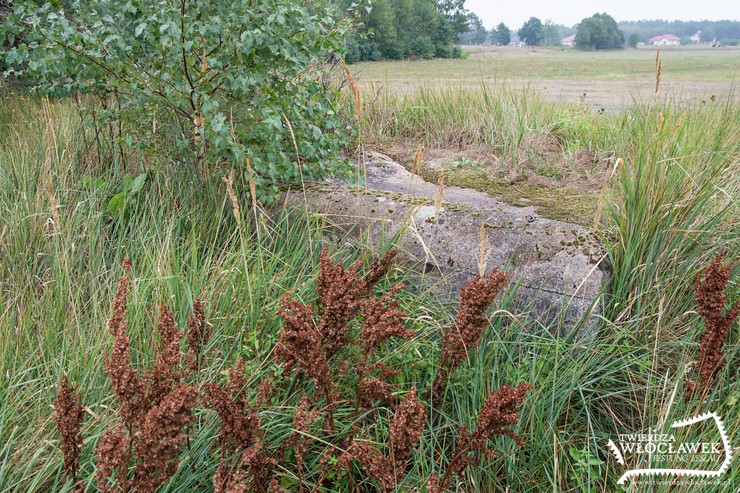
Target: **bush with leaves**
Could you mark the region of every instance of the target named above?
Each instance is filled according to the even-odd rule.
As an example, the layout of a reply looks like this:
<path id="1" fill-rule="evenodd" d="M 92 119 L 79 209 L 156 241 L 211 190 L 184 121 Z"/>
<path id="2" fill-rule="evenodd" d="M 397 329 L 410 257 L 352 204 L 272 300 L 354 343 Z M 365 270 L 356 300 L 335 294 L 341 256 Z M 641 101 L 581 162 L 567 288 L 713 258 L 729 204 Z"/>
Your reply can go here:
<path id="1" fill-rule="evenodd" d="M 129 149 L 137 150 L 146 162 L 164 158 L 208 164 L 230 162 L 239 167 L 250 163 L 260 201 L 270 201 L 278 183 L 323 177 L 343 170 L 338 152 L 347 144 L 354 130 L 340 119 L 336 89 L 330 80 L 337 54 L 342 54 L 350 22 L 337 19 L 330 7 L 296 0 L 227 0 L 215 2 L 194 2 L 186 0 L 163 0 L 152 2 L 113 0 L 71 0 L 41 3 L 30 0 L 15 1 L 0 27 L 2 38 L 13 37 L 0 54 L 8 68 L 7 72 L 33 85 L 36 90 L 57 97 L 73 95 L 89 106 L 88 116 L 94 119 L 99 143 L 102 136 L 114 143 L 124 157 L 131 154 Z"/>

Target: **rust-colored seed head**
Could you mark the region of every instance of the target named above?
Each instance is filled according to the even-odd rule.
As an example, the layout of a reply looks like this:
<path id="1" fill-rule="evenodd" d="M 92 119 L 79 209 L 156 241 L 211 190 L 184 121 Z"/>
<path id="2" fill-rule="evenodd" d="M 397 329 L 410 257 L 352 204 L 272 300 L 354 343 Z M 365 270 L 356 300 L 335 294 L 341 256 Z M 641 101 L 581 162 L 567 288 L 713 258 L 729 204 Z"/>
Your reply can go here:
<path id="1" fill-rule="evenodd" d="M 193 419 L 191 411 L 198 403 L 198 391 L 194 387 L 182 385 L 159 404 L 148 412 L 144 418 L 136 445 L 136 456 L 139 461 L 135 469 L 135 487 L 137 492 L 152 493 L 160 486 L 170 479 L 177 469 L 179 462 L 176 457 L 186 436 L 183 432 L 183 428 Z"/>
<path id="2" fill-rule="evenodd" d="M 112 333 L 116 333 L 120 328 L 125 318 L 125 314 L 128 298 L 128 292 L 130 284 L 130 280 L 127 274 L 125 274 L 119 278 L 113 305 L 113 313 L 108 322 L 108 326 Z"/>
<path id="3" fill-rule="evenodd" d="M 296 366 L 298 373 L 315 380 L 323 390 L 328 391 L 332 386 L 332 380 L 327 360 L 322 344 L 324 339 L 318 329 L 314 327 L 312 307 L 292 300 L 288 298 L 284 298 L 281 303 L 282 308 L 278 312 L 284 320 L 284 324 L 280 338 L 280 342 L 275 351 L 277 356 L 289 370 Z"/>
<path id="4" fill-rule="evenodd" d="M 146 390 L 140 379 L 138 372 L 131 366 L 129 351 L 130 342 L 126 334 L 126 322 L 124 321 L 115 333 L 113 347 L 110 354 L 104 360 L 104 368 L 111 381 L 113 390 L 119 402 L 120 416 L 129 429 L 137 429 L 148 408 L 145 402 Z"/>
<path id="5" fill-rule="evenodd" d="M 402 402 L 400 403 L 390 424 L 391 442 L 393 457 L 396 471 L 404 471 L 406 463 L 417 444 L 426 425 L 427 419 L 427 413 L 424 404 L 417 400 L 416 389 L 413 389 L 406 393 Z"/>
<path id="6" fill-rule="evenodd" d="M 248 491 L 246 482 L 244 482 L 246 475 L 241 469 L 231 470 L 223 464 L 218 467 L 213 479 L 213 493 L 245 493 Z"/>
<path id="7" fill-rule="evenodd" d="M 708 389 L 713 385 L 718 372 L 724 367 L 726 363 L 723 347 L 725 337 L 740 312 L 735 305 L 727 307 L 728 300 L 725 292 L 729 279 L 729 266 L 721 267 L 722 256 L 718 255 L 714 260 L 705 270 L 703 276 L 697 279 L 695 286 L 695 298 L 699 305 L 699 313 L 704 320 L 705 330 L 699 346 L 699 356 L 694 368 L 699 375 L 699 383 L 691 382 L 689 386 L 689 395 L 701 389 Z"/>
<path id="8" fill-rule="evenodd" d="M 203 390 L 206 402 L 211 409 L 215 410 L 221 421 L 221 431 L 219 437 L 219 441 L 223 447 L 233 446 L 237 449 L 244 449 L 252 446 L 261 439 L 260 420 L 256 414 L 250 413 L 234 400 L 217 384 L 212 383 L 204 385 Z"/>
<path id="9" fill-rule="evenodd" d="M 361 301 L 361 305 L 364 321 L 364 325 L 359 336 L 365 357 L 369 357 L 384 341 L 392 337 L 407 338 L 413 337 L 413 332 L 405 329 L 402 324 L 405 320 L 406 313 L 398 310 L 401 303 L 393 298 L 402 289 L 403 285 L 396 285 L 379 299 L 374 297 Z"/>
<path id="10" fill-rule="evenodd" d="M 200 366 L 200 362 L 203 350 L 210 339 L 210 331 L 205 319 L 205 313 L 200 299 L 195 299 L 193 305 L 193 312 L 188 321 L 187 343 L 190 350 L 188 357 L 188 367 L 194 372 L 198 370 Z"/>
<path id="11" fill-rule="evenodd" d="M 116 429 L 109 429 L 101 438 L 98 447 L 96 469 L 96 476 L 99 490 L 103 493 L 115 491 L 120 491 L 111 485 L 109 480 L 112 479 L 113 471 L 118 470 L 118 484 L 124 491 L 128 489 L 127 469 L 128 463 L 128 451 L 132 440 L 127 437 L 123 426 L 119 425 Z"/>
<path id="12" fill-rule="evenodd" d="M 513 388 L 505 384 L 496 391 L 490 394 L 479 414 L 475 431 L 473 435 L 482 439 L 490 439 L 498 435 L 504 435 L 513 439 L 518 445 L 522 446 L 521 440 L 509 427 L 517 423 L 519 419 L 519 411 L 518 406 L 524 402 L 527 392 L 533 388 L 526 383 Z"/>
<path id="13" fill-rule="evenodd" d="M 460 291 L 458 312 L 455 323 L 444 335 L 440 359 L 440 367 L 432 387 L 432 397 L 433 403 L 439 402 L 446 386 L 446 381 L 450 374 L 468 357 L 469 351 L 477 347 L 484 328 L 489 324 L 486 315 L 496 296 L 505 286 L 507 279 L 506 274 L 494 268 L 487 277 L 477 276 L 466 284 Z"/>
<path id="14" fill-rule="evenodd" d="M 85 412 L 83 407 L 80 403 L 76 385 L 70 385 L 66 375 L 62 375 L 58 392 L 54 405 L 54 417 L 60 436 L 59 446 L 63 454 L 64 460 L 64 468 L 68 477 L 74 481 L 80 466 L 80 458 L 83 442 L 81 427 Z"/>

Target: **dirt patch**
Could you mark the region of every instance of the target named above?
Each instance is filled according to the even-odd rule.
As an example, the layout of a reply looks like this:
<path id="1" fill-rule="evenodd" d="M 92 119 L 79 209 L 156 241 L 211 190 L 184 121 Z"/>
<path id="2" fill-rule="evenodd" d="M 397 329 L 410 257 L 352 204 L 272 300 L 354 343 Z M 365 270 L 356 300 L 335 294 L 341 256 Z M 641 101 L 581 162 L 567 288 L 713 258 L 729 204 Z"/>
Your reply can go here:
<path id="1" fill-rule="evenodd" d="M 525 182 L 529 185 L 587 191 L 599 192 L 608 173 L 610 160 L 595 156 L 584 148 L 566 149 L 565 140 L 555 132 L 545 133 L 530 133 L 525 136 L 512 156 L 498 156 L 495 150 L 485 145 L 469 145 L 456 148 L 433 148 L 424 150 L 423 159 L 425 167 L 435 170 L 451 171 L 464 169 L 483 170 L 493 177 L 515 183 Z M 393 142 L 379 147 L 379 151 L 390 156 L 410 169 L 412 165 L 416 149 L 405 142 Z"/>
<path id="2" fill-rule="evenodd" d="M 493 150 L 485 145 L 467 146 L 455 149 L 435 148 L 424 150 L 422 175 L 428 181 L 436 183 L 438 174 L 443 173 L 446 186 L 457 186 L 475 189 L 500 198 L 506 202 L 518 206 L 535 206 L 543 216 L 558 220 L 575 222 L 584 225 L 592 225 L 601 190 L 609 171 L 609 161 L 597 158 L 583 148 L 567 151 L 564 147 L 564 139 L 554 132 L 544 134 L 529 133 L 524 137 L 516 153 L 512 156 L 504 158 L 497 156 Z M 405 143 L 395 142 L 383 146 L 382 152 L 387 154 L 410 170 L 413 165 L 415 148 Z"/>

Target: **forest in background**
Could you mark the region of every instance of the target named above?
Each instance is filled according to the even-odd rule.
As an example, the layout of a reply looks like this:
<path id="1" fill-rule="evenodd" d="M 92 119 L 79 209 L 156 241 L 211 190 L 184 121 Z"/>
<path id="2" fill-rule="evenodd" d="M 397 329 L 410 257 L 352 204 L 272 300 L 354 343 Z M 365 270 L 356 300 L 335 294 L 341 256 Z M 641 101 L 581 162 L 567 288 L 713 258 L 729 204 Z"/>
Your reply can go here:
<path id="1" fill-rule="evenodd" d="M 639 42 L 647 43 L 651 37 L 664 34 L 672 34 L 681 38 L 683 44 L 689 44 L 691 36 L 700 31 L 701 42 L 708 43 L 718 41 L 726 45 L 737 45 L 740 41 L 740 21 L 729 20 L 713 21 L 678 21 L 656 20 L 640 20 L 638 21 L 617 21 L 618 28 L 624 33 L 625 40 L 629 39 L 633 34 L 637 35 Z M 501 44 L 508 44 L 507 38 L 502 35 L 502 31 L 509 31 L 513 34 L 517 33 L 523 26 L 510 26 L 500 23 L 495 27 L 487 29 L 480 18 L 474 12 L 466 12 L 468 30 L 458 35 L 457 42 L 462 45 Z M 548 20 L 541 21 L 542 34 L 535 43 L 526 43 L 541 46 L 559 46 L 561 40 L 577 32 L 579 24 L 568 26 L 561 24 L 555 24 Z"/>

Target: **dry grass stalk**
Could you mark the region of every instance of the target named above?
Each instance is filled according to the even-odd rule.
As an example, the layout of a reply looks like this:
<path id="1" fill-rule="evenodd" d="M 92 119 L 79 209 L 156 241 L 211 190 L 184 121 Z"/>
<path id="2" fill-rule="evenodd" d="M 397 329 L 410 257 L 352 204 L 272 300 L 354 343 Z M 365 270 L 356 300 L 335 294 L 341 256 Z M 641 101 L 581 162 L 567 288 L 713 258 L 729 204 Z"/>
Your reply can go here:
<path id="1" fill-rule="evenodd" d="M 80 456 L 83 444 L 83 438 L 81 432 L 81 426 L 85 413 L 84 408 L 81 404 L 76 384 L 70 385 L 67 376 L 63 374 L 61 378 L 60 385 L 54 405 L 54 420 L 60 435 L 59 447 L 63 454 L 66 476 L 74 482 L 80 467 Z"/>
<path id="2" fill-rule="evenodd" d="M 53 186 L 50 174 L 47 172 L 46 176 L 48 188 L 48 196 L 51 210 L 53 225 L 53 230 L 54 234 L 59 233 L 61 226 L 61 221 L 58 209 L 59 207 L 56 197 L 54 193 Z"/>
<path id="3" fill-rule="evenodd" d="M 717 374 L 727 364 L 723 348 L 725 336 L 740 313 L 740 309 L 735 305 L 727 306 L 728 300 L 725 292 L 729 279 L 729 266 L 721 267 L 722 256 L 718 255 L 695 282 L 695 298 L 699 305 L 699 313 L 704 320 L 705 330 L 699 346 L 699 357 L 695 364 L 695 370 L 699 375 L 698 382 L 690 381 L 688 391 L 688 397 L 699 391 L 707 393 L 716 380 Z"/>
<path id="4" fill-rule="evenodd" d="M 614 175 L 617 169 L 624 166 L 622 158 L 617 158 L 611 172 L 608 176 L 604 178 L 601 189 L 598 202 L 597 207 L 594 218 L 594 229 L 598 229 L 605 204 L 606 203 L 607 193 L 609 189 L 609 184 L 611 179 Z"/>
<path id="5" fill-rule="evenodd" d="M 660 85 L 662 68 L 662 63 L 660 60 L 660 49 L 658 49 L 656 54 L 655 65 L 655 94 L 658 95 Z"/>
<path id="6" fill-rule="evenodd" d="M 362 101 L 361 92 L 359 86 L 356 81 L 353 77 L 349 69 L 344 60 L 341 60 L 341 64 L 344 71 L 345 75 L 351 90 L 354 106 L 355 116 L 359 126 L 362 120 Z"/>
<path id="7" fill-rule="evenodd" d="M 483 277 L 487 269 L 487 259 L 491 251 L 487 247 L 487 236 L 486 231 L 485 224 L 481 223 L 480 235 L 481 241 L 479 253 L 477 261 L 479 272 L 478 276 Z"/>
<path id="8" fill-rule="evenodd" d="M 438 173 L 438 189 L 434 199 L 434 203 L 435 211 L 434 219 L 435 223 L 439 221 L 440 214 L 442 206 L 444 190 L 444 175 L 441 170 Z"/>
<path id="9" fill-rule="evenodd" d="M 222 179 L 226 185 L 227 189 L 227 194 L 230 201 L 232 205 L 232 211 L 235 218 L 238 226 L 241 226 L 241 214 L 238 199 L 233 186 L 234 182 L 234 170 L 231 170 L 228 175 L 224 176 Z"/>
<path id="10" fill-rule="evenodd" d="M 412 168 L 411 173 L 416 175 L 420 175 L 422 169 L 423 161 L 423 145 L 424 144 L 420 143 L 417 148 L 415 153 L 414 160 Z"/>
<path id="11" fill-rule="evenodd" d="M 250 194 L 253 210 L 256 215 L 258 208 L 256 187 L 256 183 L 254 179 L 254 173 L 250 162 L 248 158 L 246 161 L 246 165 L 248 173 L 248 181 L 250 189 Z"/>

